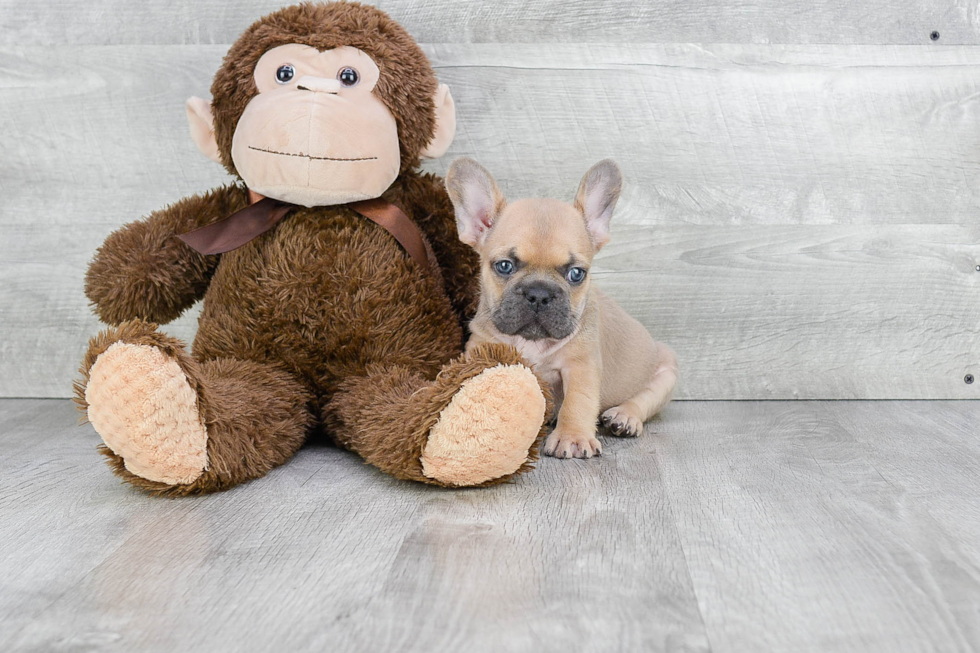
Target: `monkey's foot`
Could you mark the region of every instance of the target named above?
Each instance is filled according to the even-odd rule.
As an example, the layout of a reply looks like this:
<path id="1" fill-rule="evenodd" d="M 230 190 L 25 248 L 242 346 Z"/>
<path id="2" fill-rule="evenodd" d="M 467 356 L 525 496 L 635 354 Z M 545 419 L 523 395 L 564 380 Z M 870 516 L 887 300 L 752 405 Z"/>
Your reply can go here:
<path id="1" fill-rule="evenodd" d="M 423 475 L 446 485 L 457 486 L 478 485 L 513 474 L 528 462 L 530 449 L 538 437 L 546 411 L 546 400 L 537 379 L 530 369 L 520 364 L 501 364 L 485 370 L 463 382 L 430 431 L 421 459 Z"/>
<path id="2" fill-rule="evenodd" d="M 198 479 L 208 466 L 207 447 L 207 432 L 198 410 L 196 394 L 178 363 L 155 346 L 116 342 L 99 355 L 89 371 L 89 378 L 84 391 L 88 418 L 109 449 L 123 459 L 126 469 L 144 479 L 174 485 L 188 484 Z"/>

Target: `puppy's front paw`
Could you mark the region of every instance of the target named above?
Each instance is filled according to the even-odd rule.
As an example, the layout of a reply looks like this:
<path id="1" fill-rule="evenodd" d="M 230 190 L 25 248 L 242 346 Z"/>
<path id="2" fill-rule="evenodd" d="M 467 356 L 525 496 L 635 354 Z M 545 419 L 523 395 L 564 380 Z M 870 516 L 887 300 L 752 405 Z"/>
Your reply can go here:
<path id="1" fill-rule="evenodd" d="M 643 421 L 628 409 L 621 406 L 617 406 L 606 411 L 601 415 L 600 420 L 601 424 L 609 430 L 612 435 L 619 437 L 637 437 L 643 432 Z"/>
<path id="2" fill-rule="evenodd" d="M 595 433 L 581 432 L 573 432 L 556 428 L 546 439 L 543 449 L 544 454 L 558 458 L 590 458 L 601 454 L 601 445 L 597 438 Z"/>

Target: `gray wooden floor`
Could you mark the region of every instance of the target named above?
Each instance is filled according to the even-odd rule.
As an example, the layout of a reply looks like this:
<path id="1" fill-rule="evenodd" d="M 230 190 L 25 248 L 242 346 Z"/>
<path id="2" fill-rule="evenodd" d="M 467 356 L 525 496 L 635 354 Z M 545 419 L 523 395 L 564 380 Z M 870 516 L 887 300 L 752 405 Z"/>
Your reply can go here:
<path id="1" fill-rule="evenodd" d="M 150 499 L 121 484 L 100 461 L 92 428 L 75 426 L 74 409 L 64 400 L 0 400 L 0 651 L 709 651 L 980 651 L 980 402 L 677 402 L 636 441 L 607 441 L 601 460 L 541 462 L 537 470 L 513 485 L 483 490 L 446 491 L 393 481 L 336 449 L 310 448 L 269 477 L 221 495 L 183 500 Z"/>

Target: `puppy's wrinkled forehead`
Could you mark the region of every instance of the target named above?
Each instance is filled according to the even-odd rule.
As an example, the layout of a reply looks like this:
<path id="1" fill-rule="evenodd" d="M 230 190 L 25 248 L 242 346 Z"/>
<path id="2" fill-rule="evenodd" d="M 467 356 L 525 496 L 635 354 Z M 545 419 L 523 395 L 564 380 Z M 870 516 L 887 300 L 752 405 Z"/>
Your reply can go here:
<path id="1" fill-rule="evenodd" d="M 535 198 L 515 201 L 503 210 L 487 239 L 485 251 L 490 258 L 503 257 L 515 252 L 518 259 L 542 267 L 557 267 L 567 264 L 573 258 L 581 262 L 590 261 L 593 255 L 593 245 L 583 216 L 572 206 L 559 200 Z"/>

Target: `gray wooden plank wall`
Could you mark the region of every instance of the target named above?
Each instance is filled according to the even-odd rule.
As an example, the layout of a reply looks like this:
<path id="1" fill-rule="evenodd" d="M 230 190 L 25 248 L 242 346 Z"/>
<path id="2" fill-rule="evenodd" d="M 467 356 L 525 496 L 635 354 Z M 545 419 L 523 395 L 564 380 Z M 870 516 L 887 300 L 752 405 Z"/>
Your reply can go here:
<path id="1" fill-rule="evenodd" d="M 980 13 L 971 0 L 823 0 L 815 3 L 796 0 L 660 0 L 651 3 L 631 0 L 382 0 L 371 3 L 394 15 L 420 42 L 489 43 L 589 42 L 817 44 L 930 44 L 932 31 L 940 32 L 939 43 L 980 44 Z M 1 45 L 122 44 L 223 44 L 232 42 L 254 19 L 289 3 L 273 0 L 232 0 L 204 3 L 193 0 L 143 3 L 127 0 L 26 2 L 22 0 L 0 0 Z"/>
<path id="2" fill-rule="evenodd" d="M 612 156 L 624 166 L 628 184 L 614 223 L 613 240 L 596 265 L 597 282 L 678 352 L 684 372 L 678 397 L 702 399 L 791 398 L 977 398 L 980 385 L 963 383 L 966 373 L 980 374 L 979 303 L 980 61 L 980 17 L 970 2 L 923 0 L 864 2 L 543 2 L 463 3 L 398 1 L 382 4 L 417 35 L 458 102 L 459 132 L 450 154 L 426 167 L 442 173 L 454 155 L 476 156 L 497 175 L 506 193 L 570 197 L 581 173 L 598 158 Z M 81 292 L 84 267 L 110 230 L 177 199 L 227 181 L 221 169 L 197 153 L 187 134 L 182 103 L 190 95 L 205 95 L 229 41 L 254 18 L 279 4 L 249 2 L 141 4 L 117 1 L 0 2 L 0 396 L 66 397 L 87 338 L 100 329 Z M 194 311 L 167 329 L 187 339 L 194 334 Z"/>

